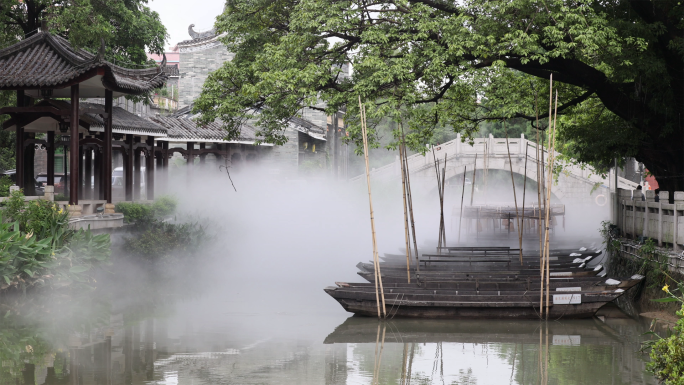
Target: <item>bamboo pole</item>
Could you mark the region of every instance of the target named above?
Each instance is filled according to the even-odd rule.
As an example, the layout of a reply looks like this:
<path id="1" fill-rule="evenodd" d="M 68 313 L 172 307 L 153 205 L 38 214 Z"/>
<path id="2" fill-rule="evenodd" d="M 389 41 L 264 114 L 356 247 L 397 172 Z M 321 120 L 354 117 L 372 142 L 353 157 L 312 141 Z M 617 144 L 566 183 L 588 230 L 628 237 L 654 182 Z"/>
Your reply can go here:
<path id="1" fill-rule="evenodd" d="M 547 245 L 545 238 L 544 241 L 540 243 L 540 255 L 541 261 L 540 265 L 541 269 L 540 286 L 541 284 L 540 293 L 540 314 L 543 319 L 544 313 L 543 302 L 543 298 L 545 283 L 544 277 L 546 268 L 546 260 L 544 251 L 543 246 Z M 552 113 L 551 109 L 552 109 L 553 84 L 552 73 L 550 76 L 550 88 L 549 101 L 550 105 L 549 114 L 549 124 L 548 128 L 552 127 L 551 126 Z M 546 215 L 545 222 L 547 225 L 544 227 L 548 227 L 548 215 Z M 546 193 L 544 190 L 544 203 L 546 200 Z M 541 163 L 542 171 L 543 176 L 543 158 Z M 547 235 L 546 230 L 543 231 L 544 237 Z M 541 153 L 543 157 L 543 147 Z"/>
<path id="2" fill-rule="evenodd" d="M 506 137 L 507 152 L 508 154 L 510 173 L 511 176 L 515 207 L 516 211 L 516 222 L 518 226 L 519 238 L 519 254 L 520 264 L 523 265 L 522 244 L 522 237 L 520 233 L 521 228 L 519 215 L 517 203 L 517 194 L 515 188 L 514 177 L 512 169 L 512 162 L 510 154 L 509 142 L 509 138 L 507 132 L 505 119 L 503 123 Z M 510 229 L 510 220 L 509 222 L 509 231 Z"/>
<path id="3" fill-rule="evenodd" d="M 411 223 L 412 235 L 414 247 L 416 263 L 416 270 L 418 274 L 420 271 L 419 257 L 417 245 L 414 217 L 412 207 L 412 196 L 410 180 L 410 171 L 408 165 L 408 159 L 406 147 L 404 131 L 403 130 L 403 126 L 400 126 L 402 133 L 402 144 L 404 151 L 404 155 L 406 183 L 409 212 L 410 219 Z"/>
<path id="4" fill-rule="evenodd" d="M 442 189 L 440 176 L 439 171 L 439 161 L 436 157 L 435 153 L 434 146 L 432 146 L 432 150 L 434 165 L 435 170 L 438 189 L 440 208 L 442 207 L 443 198 L 442 195 Z M 440 214 L 440 220 L 438 240 L 438 254 L 441 254 L 442 238 L 442 214 Z"/>
<path id="5" fill-rule="evenodd" d="M 535 106 L 537 118 L 536 147 L 536 175 L 537 185 L 538 205 L 538 209 L 539 209 L 537 226 L 539 235 L 540 268 L 541 267 L 542 251 L 542 239 L 541 216 L 541 174 L 540 165 L 539 132 L 539 127 L 538 112 L 536 102 L 536 93 L 535 96 Z"/>
<path id="6" fill-rule="evenodd" d="M 527 169 L 526 169 L 528 157 L 528 153 L 529 143 L 526 147 L 525 155 L 524 174 L 523 192 L 522 211 L 522 223 L 524 223 L 525 215 L 525 207 L 526 189 L 526 185 Z M 520 234 L 521 244 L 521 251 L 522 249 L 522 239 L 524 233 L 522 229 Z"/>
<path id="7" fill-rule="evenodd" d="M 470 206 L 474 205 L 473 204 L 474 193 L 475 187 L 476 170 L 477 160 L 478 154 L 476 153 L 475 161 L 474 162 L 473 175 L 473 179 L 471 185 L 471 195 Z"/>
<path id="8" fill-rule="evenodd" d="M 546 201 L 546 215 L 545 222 L 546 226 L 545 247 L 546 261 L 547 259 L 546 268 L 546 318 L 548 321 L 549 309 L 549 287 L 550 275 L 549 230 L 550 208 L 550 203 L 553 175 L 552 176 L 553 169 L 553 165 L 555 158 L 554 149 L 555 151 L 555 134 L 556 128 L 557 106 L 558 93 L 556 89 L 555 106 L 555 110 L 553 118 L 553 133 L 549 135 L 549 155 L 548 178 L 548 182 Z"/>
<path id="9" fill-rule="evenodd" d="M 408 344 L 404 343 L 403 351 L 402 366 L 402 372 L 400 380 L 400 385 L 404 385 L 407 383 L 406 378 L 407 369 L 408 349 Z"/>
<path id="10" fill-rule="evenodd" d="M 410 241 L 409 234 L 408 211 L 407 204 L 405 167 L 403 159 L 404 159 L 404 150 L 401 144 L 399 146 L 399 150 L 401 161 L 402 184 L 403 200 L 404 215 L 405 235 L 406 253 L 407 271 L 407 278 L 409 284 L 411 282 L 410 277 Z"/>
<path id="11" fill-rule="evenodd" d="M 368 152 L 368 144 L 365 109 L 359 95 L 359 100 L 361 119 L 361 124 L 364 150 L 364 154 L 366 170 L 369 200 L 371 227 L 372 233 L 373 253 L 375 272 L 375 278 L 376 299 L 378 310 L 378 318 L 381 318 L 380 305 L 380 299 L 382 299 L 382 317 L 386 317 L 385 301 L 378 256 L 377 247 L 376 234 L 374 222 L 374 216 L 372 200 L 369 163 Z M 378 283 L 379 285 L 380 293 L 378 293 Z"/>
<path id="12" fill-rule="evenodd" d="M 463 205 L 464 201 L 464 197 L 465 185 L 467 169 L 467 164 L 464 168 L 464 173 L 462 191 L 462 197 L 459 222 L 459 227 L 458 244 L 460 245 L 461 230 L 462 224 Z"/>
<path id="13" fill-rule="evenodd" d="M 445 163 L 442 169 L 442 175 L 441 182 L 442 184 L 441 189 L 441 193 L 442 199 L 440 204 L 441 212 L 441 220 L 442 236 L 443 246 L 446 246 L 446 237 L 445 228 L 446 230 L 444 215 L 445 188 L 446 182 L 446 174 L 447 155 L 445 152 Z"/>

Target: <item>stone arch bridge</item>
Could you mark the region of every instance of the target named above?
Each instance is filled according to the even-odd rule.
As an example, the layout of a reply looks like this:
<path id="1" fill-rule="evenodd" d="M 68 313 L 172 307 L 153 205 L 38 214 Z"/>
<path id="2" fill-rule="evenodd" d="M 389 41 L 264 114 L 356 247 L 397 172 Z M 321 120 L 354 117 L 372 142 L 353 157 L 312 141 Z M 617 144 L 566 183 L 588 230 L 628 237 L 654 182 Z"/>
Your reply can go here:
<path id="1" fill-rule="evenodd" d="M 522 134 L 520 138 L 509 138 L 507 147 L 506 138 L 476 138 L 471 146 L 468 142 L 462 143 L 460 133 L 457 138 L 435 147 L 435 156 L 444 164 L 445 153 L 447 158 L 446 180 L 463 174 L 465 165 L 470 178 L 477 155 L 477 174 L 483 171 L 485 154 L 488 161 L 488 169 L 510 172 L 508 150 L 509 148 L 513 172 L 522 175 L 526 174 L 528 179 L 537 181 L 536 158 L 536 143 L 526 139 Z M 563 203 L 591 203 L 605 205 L 610 203 L 611 191 L 614 191 L 614 176 L 612 172 L 608 178 L 603 178 L 588 167 L 583 168 L 575 165 L 565 165 L 557 183 L 552 187 L 552 193 Z M 425 193 L 435 188 L 435 172 L 432 151 L 429 151 L 425 156 L 418 154 L 407 157 L 412 187 Z M 399 181 L 401 173 L 398 155 L 394 162 L 371 171 L 371 180 L 387 180 L 395 178 Z M 635 183 L 619 176 L 618 181 L 619 188 L 632 190 L 636 187 Z M 351 179 L 352 182 L 363 183 L 366 175 L 360 175 Z M 543 160 L 548 165 L 548 151 L 544 150 Z M 525 160 L 527 148 L 527 170 L 525 173 Z M 604 195 L 605 201 L 601 198 L 596 199 L 600 195 Z"/>

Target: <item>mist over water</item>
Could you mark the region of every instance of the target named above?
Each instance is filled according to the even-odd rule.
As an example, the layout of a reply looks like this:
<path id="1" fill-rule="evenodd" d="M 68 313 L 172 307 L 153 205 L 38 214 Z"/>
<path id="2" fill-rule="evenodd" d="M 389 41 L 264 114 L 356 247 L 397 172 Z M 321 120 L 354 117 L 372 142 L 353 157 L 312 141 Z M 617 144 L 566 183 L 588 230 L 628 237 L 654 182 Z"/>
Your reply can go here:
<path id="1" fill-rule="evenodd" d="M 232 171 L 235 192 L 226 174 L 208 165 L 191 173 L 170 174 L 169 189 L 180 201 L 175 221 L 199 221 L 212 236 L 204 254 L 173 270 L 172 279 L 152 280 L 134 263 L 120 265 L 126 278 L 99 290 L 115 294 L 108 325 L 95 323 L 87 337 L 95 342 L 107 327 L 112 329 L 114 372 L 123 373 L 126 367 L 126 333 L 133 336 L 133 368 L 130 383 L 121 373 L 113 377 L 113 384 L 409 384 L 469 384 L 538 383 L 540 353 L 548 344 L 551 357 L 548 383 L 653 384 L 637 351 L 645 326 L 631 319 L 616 319 L 600 325 L 597 320 L 555 322 L 549 328 L 549 342 L 540 344 L 541 323 L 534 321 L 442 321 L 394 319 L 380 324 L 373 318 L 352 317 L 322 289 L 337 282 L 363 282 L 355 265 L 373 258 L 367 185 L 335 182 L 321 176 L 289 181 L 257 168 Z M 399 253 L 405 245 L 401 187 L 398 180 L 373 182 L 372 192 L 379 253 Z M 436 181 L 415 179 L 413 202 L 419 248 L 432 251 L 438 235 L 440 209 L 435 187 L 420 187 L 421 183 L 436 185 Z M 552 240 L 597 240 L 600 223 L 607 215 L 607 210 L 567 208 L 566 231 L 558 229 Z M 456 244 L 458 220 L 453 218 L 462 196 L 458 175 L 448 182 L 456 186 L 445 193 L 447 244 Z M 488 201 L 512 203 L 509 173 L 506 178 L 492 178 L 488 185 Z M 129 293 L 126 288 L 144 284 L 168 295 L 159 299 Z M 82 384 L 98 384 L 96 354 L 92 370 L 84 363 Z M 155 317 L 139 319 L 120 313 L 134 307 L 148 307 Z M 42 325 L 57 349 L 65 338 L 49 331 L 61 328 L 47 321 Z M 527 197 L 536 199 L 536 185 L 528 184 Z M 462 241 L 472 244 L 475 240 L 463 231 Z M 45 368 L 36 368 L 37 378 L 45 378 Z M 517 235 L 510 238 L 511 246 L 517 246 Z M 84 308 L 92 306 L 92 302 L 82 302 Z M 69 309 L 74 317 L 80 310 Z M 153 312 L 155 305 L 165 310 Z"/>

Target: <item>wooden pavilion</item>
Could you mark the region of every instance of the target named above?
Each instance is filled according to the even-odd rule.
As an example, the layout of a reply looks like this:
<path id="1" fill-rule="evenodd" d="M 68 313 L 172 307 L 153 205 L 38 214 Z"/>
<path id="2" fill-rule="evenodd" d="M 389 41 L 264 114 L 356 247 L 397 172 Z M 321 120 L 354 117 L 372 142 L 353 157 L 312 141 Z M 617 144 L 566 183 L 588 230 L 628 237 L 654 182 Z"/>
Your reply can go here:
<path id="1" fill-rule="evenodd" d="M 10 119 L 4 123 L 3 129 L 16 131 L 16 184 L 30 194 L 33 179 L 32 160 L 25 156 L 25 148 L 39 144 L 46 147 L 48 154 L 48 186 L 54 186 L 54 156 L 57 145 L 69 148 L 69 204 L 75 207 L 73 211 L 79 211 L 79 194 L 94 176 L 96 197 L 108 203 L 112 203 L 112 150 L 122 151 L 127 159 L 126 192 L 127 201 L 133 199 L 134 168 L 140 170 L 140 153 L 146 154 L 148 168 L 154 168 L 154 137 L 166 137 L 166 129 L 120 109 L 113 108 L 112 99 L 124 95 L 142 95 L 163 85 L 168 77 L 164 70 L 166 64 L 142 69 L 126 68 L 104 60 L 104 43 L 97 55 L 74 47 L 65 39 L 48 32 L 44 24 L 40 32 L 0 51 L 0 90 L 16 90 L 17 106 L 0 108 L 0 114 L 10 114 Z M 81 99 L 104 98 L 104 105 L 81 103 Z M 154 172 L 147 172 L 147 189 L 153 189 Z M 148 199 L 155 194 L 148 190 Z M 92 170 L 95 175 L 86 175 Z M 58 134 L 60 141 L 55 143 Z"/>

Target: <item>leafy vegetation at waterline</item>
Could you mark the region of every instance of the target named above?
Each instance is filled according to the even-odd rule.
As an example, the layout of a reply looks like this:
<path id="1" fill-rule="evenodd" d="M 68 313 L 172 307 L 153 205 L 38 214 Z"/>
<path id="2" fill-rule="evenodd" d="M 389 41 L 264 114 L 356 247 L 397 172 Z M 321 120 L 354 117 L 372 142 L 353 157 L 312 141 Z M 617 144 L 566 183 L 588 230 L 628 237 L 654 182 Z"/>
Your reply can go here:
<path id="1" fill-rule="evenodd" d="M 684 284 L 678 282 L 678 288 L 671 290 L 669 285 L 663 286 L 662 290 L 668 294 L 668 297 L 655 301 L 662 302 L 677 302 L 681 303 L 681 309 L 676 313 L 680 318 L 677 322 L 673 331 L 667 338 L 660 338 L 646 345 L 651 348 L 650 355 L 651 361 L 648 365 L 648 369 L 654 373 L 656 377 L 662 381 L 665 385 L 684 385 Z M 680 294 L 676 294 L 678 290 Z"/>
<path id="2" fill-rule="evenodd" d="M 684 385 L 684 284 L 678 281 L 681 277 L 669 269 L 667 255 L 659 251 L 653 239 L 646 239 L 643 245 L 638 248 L 636 258 L 613 258 L 612 265 L 624 264 L 628 271 L 634 271 L 645 276 L 644 284 L 637 286 L 639 292 L 630 294 L 636 296 L 644 295 L 651 298 L 658 297 L 661 290 L 665 293 L 665 297 L 650 300 L 661 310 L 669 312 L 673 310 L 670 306 L 675 303 L 681 306 L 675 314 L 680 317 L 670 335 L 664 338 L 653 332 L 649 332 L 656 338 L 643 344 L 642 349 L 646 350 L 650 349 L 651 362 L 647 363 L 647 367 L 664 385 Z M 608 251 L 615 256 L 620 256 L 621 242 L 618 238 L 618 228 L 605 220 L 600 230 Z"/>
<path id="3" fill-rule="evenodd" d="M 141 221 L 149 220 L 171 215 L 176 211 L 178 203 L 174 197 L 168 196 L 163 196 L 156 199 L 154 203 L 150 204 L 146 204 L 131 202 L 121 202 L 115 205 L 115 211 L 124 214 L 124 221 L 127 223 L 135 223 Z"/>
<path id="4" fill-rule="evenodd" d="M 165 260 L 173 256 L 191 255 L 201 247 L 209 238 L 204 227 L 195 222 L 179 223 L 161 220 L 175 213 L 177 206 L 177 201 L 172 197 L 165 196 L 159 198 L 152 204 L 146 204 L 131 202 L 123 202 L 116 205 L 116 211 L 124 214 L 126 222 L 133 224 L 133 230 L 130 236 L 124 238 L 123 251 L 138 260 L 146 260 L 152 262 Z"/>
<path id="5" fill-rule="evenodd" d="M 109 261 L 110 251 L 110 239 L 108 234 L 94 235 L 88 230 L 69 230 L 67 212 L 49 201 L 37 200 L 25 202 L 21 192 L 14 192 L 0 211 L 0 292 L 13 288 L 23 291 L 30 287 L 41 286 L 64 287 L 74 283 L 87 284 L 91 283 L 90 275 L 92 268 Z"/>

